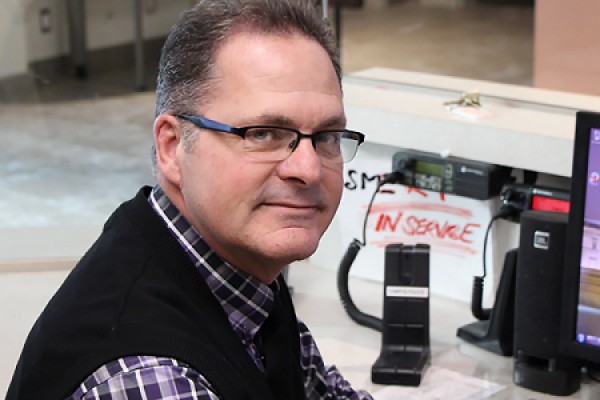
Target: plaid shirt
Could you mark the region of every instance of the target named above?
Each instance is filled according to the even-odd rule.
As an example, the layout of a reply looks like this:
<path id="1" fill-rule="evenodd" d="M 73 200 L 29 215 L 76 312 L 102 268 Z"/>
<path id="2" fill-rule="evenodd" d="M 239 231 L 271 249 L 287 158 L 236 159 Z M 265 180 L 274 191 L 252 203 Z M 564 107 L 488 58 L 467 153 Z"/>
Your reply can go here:
<path id="1" fill-rule="evenodd" d="M 264 372 L 264 367 L 258 354 L 253 338 L 267 317 L 273 303 L 273 293 L 268 286 L 252 276 L 234 268 L 219 257 L 204 241 L 197 232 L 185 219 L 160 188 L 156 185 L 149 198 L 152 207 L 165 222 L 192 260 L 226 313 L 234 331 L 259 369 Z M 220 398 L 205 378 L 186 364 L 170 358 L 139 355 L 117 359 L 99 368 L 82 383 L 69 399 L 101 400 L 134 398 L 145 399 L 187 399 L 212 400 Z M 303 323 L 299 321 L 298 326 L 301 345 L 301 365 L 304 372 L 304 381 L 307 399 L 373 399 L 365 391 L 354 391 L 335 366 L 325 366 L 312 335 Z"/>

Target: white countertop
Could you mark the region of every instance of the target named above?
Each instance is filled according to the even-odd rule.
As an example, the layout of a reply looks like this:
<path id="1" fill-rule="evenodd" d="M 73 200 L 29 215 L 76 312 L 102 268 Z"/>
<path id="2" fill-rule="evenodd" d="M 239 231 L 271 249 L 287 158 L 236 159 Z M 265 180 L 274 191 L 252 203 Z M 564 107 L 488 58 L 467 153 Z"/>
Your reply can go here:
<path id="1" fill-rule="evenodd" d="M 444 154 L 516 168 L 567 177 L 571 175 L 572 152 L 575 123 L 575 112 L 579 110 L 600 111 L 600 97 L 573 94 L 534 88 L 411 72 L 382 68 L 374 68 L 346 76 L 343 81 L 345 106 L 349 127 L 365 132 L 369 142 L 391 146 Z M 458 99 L 461 94 L 473 90 L 479 90 L 481 98 L 481 109 L 486 115 L 479 118 L 460 116 L 450 111 L 442 103 Z"/>
<path id="2" fill-rule="evenodd" d="M 289 270 L 288 279 L 292 288 L 298 316 L 307 324 L 313 333 L 326 362 L 336 364 L 346 378 L 356 388 L 366 389 L 376 394 L 385 387 L 370 383 L 370 368 L 379 353 L 381 337 L 379 332 L 358 325 L 351 321 L 343 309 L 338 296 L 335 272 L 303 262 L 292 265 Z M 451 371 L 466 379 L 474 378 L 505 386 L 503 390 L 488 398 L 522 400 L 555 398 L 512 385 L 512 358 L 502 357 L 486 352 L 461 341 L 455 335 L 457 327 L 473 321 L 467 304 L 435 296 L 431 300 L 431 336 L 432 366 L 440 370 Z M 5 393 L 24 340 L 37 316 L 68 273 L 68 269 L 32 272 L 0 272 L 0 322 L 1 329 L 0 356 L 0 393 Z M 364 312 L 379 317 L 382 303 L 382 284 L 353 277 L 350 281 L 350 291 L 357 305 Z M 600 398 L 600 384 L 585 384 L 581 391 L 567 398 L 588 400 Z M 426 372 L 424 380 L 431 373 L 432 369 Z M 424 398 L 417 393 L 415 398 Z"/>
<path id="3" fill-rule="evenodd" d="M 305 262 L 291 265 L 288 278 L 291 285 L 298 316 L 306 323 L 313 333 L 326 362 L 335 364 L 342 372 L 345 378 L 352 383 L 355 388 L 367 389 L 378 398 L 377 393 L 386 387 L 370 383 L 370 369 L 379 354 L 381 343 L 381 336 L 379 332 L 356 324 L 347 316 L 340 302 L 336 284 L 336 272 L 327 269 L 319 268 Z M 477 378 L 482 384 L 487 382 L 504 386 L 501 391 L 491 396 L 469 398 L 484 398 L 513 400 L 552 399 L 557 398 L 516 386 L 512 382 L 513 358 L 496 355 L 466 343 L 455 336 L 457 328 L 474 321 L 468 304 L 442 297 L 432 296 L 430 306 L 432 367 L 449 372 L 457 373 L 464 379 Z M 383 293 L 383 284 L 356 278 L 351 278 L 349 286 L 353 299 L 360 310 L 370 315 L 381 316 Z M 590 400 L 600 398 L 600 384 L 582 384 L 582 389 L 571 396 L 561 398 Z M 431 398 L 418 393 L 411 393 L 414 399 Z M 454 399 L 447 394 L 443 400 L 450 400 Z M 424 380 L 432 370 L 426 370 Z M 453 388 L 447 387 L 449 393 Z"/>

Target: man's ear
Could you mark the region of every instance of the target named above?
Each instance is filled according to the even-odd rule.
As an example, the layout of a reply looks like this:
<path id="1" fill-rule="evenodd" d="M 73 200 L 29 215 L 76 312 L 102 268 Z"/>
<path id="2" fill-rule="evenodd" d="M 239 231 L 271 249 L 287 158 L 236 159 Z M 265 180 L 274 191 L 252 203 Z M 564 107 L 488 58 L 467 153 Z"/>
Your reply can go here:
<path id="1" fill-rule="evenodd" d="M 179 188 L 181 183 L 181 175 L 177 155 L 178 147 L 183 145 L 182 141 L 183 139 L 181 130 L 176 117 L 168 114 L 161 114 L 155 119 L 154 126 L 154 141 L 156 150 L 156 167 L 159 175 L 169 183 Z"/>

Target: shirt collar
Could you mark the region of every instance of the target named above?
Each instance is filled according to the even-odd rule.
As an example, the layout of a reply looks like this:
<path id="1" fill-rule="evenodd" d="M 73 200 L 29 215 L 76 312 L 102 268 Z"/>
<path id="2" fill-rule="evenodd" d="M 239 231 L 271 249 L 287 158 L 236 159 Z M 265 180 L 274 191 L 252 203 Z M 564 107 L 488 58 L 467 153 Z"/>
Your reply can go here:
<path id="1" fill-rule="evenodd" d="M 242 341 L 253 340 L 254 336 L 266 319 L 273 305 L 273 291 L 269 286 L 256 278 L 230 265 L 211 249 L 198 232 L 184 217 L 167 196 L 159 185 L 155 185 L 149 197 L 149 201 L 155 211 L 163 220 L 189 256 L 212 292 L 223 308 L 234 330 Z"/>

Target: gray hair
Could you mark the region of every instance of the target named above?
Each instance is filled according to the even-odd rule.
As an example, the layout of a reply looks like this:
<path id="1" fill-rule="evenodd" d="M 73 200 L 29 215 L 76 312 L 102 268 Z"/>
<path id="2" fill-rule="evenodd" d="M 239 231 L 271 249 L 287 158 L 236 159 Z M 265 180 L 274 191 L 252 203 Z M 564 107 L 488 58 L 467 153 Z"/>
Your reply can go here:
<path id="1" fill-rule="evenodd" d="M 182 14 L 171 30 L 162 50 L 157 81 L 156 115 L 167 112 L 191 112 L 193 108 L 210 101 L 211 82 L 214 75 L 214 56 L 221 43 L 238 30 L 247 30 L 260 33 L 288 34 L 299 33 L 318 42 L 328 53 L 341 85 L 341 69 L 334 34 L 330 26 L 311 0 L 200 0 L 194 7 Z"/>

